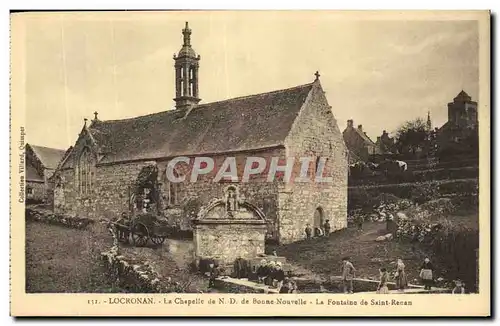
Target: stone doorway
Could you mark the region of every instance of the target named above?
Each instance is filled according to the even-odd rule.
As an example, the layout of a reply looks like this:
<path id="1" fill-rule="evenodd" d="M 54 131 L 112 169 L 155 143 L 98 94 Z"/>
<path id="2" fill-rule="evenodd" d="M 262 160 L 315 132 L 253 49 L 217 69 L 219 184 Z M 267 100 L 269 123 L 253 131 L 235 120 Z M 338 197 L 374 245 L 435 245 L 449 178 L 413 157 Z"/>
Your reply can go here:
<path id="1" fill-rule="evenodd" d="M 319 207 L 315 210 L 314 214 L 314 218 L 313 225 L 314 229 L 319 228 L 323 228 L 324 222 L 324 213 L 322 208 L 320 207 Z"/>

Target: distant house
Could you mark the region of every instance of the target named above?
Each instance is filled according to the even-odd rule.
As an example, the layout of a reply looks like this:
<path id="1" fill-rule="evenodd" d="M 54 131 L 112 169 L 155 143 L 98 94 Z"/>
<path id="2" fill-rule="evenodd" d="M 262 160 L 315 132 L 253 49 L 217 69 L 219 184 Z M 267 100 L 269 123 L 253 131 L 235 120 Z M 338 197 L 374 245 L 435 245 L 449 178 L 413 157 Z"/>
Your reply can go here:
<path id="1" fill-rule="evenodd" d="M 448 103 L 448 120 L 442 127 L 437 130 L 437 144 L 440 151 L 455 150 L 463 151 L 469 149 L 469 145 L 475 147 L 474 143 L 478 135 L 477 102 L 471 100 L 471 98 L 463 89 L 453 100 L 453 102 Z"/>
<path id="2" fill-rule="evenodd" d="M 390 137 L 386 130 L 383 130 L 383 131 L 382 135 L 377 137 L 377 139 L 376 144 L 382 154 L 392 154 L 396 152 L 395 143 L 395 139 L 394 137 Z"/>
<path id="3" fill-rule="evenodd" d="M 50 185 L 49 184 L 49 179 L 54 173 L 59 163 L 62 159 L 66 151 L 64 150 L 27 144 L 26 147 L 26 198 L 27 202 L 46 202 L 49 194 Z"/>
<path id="4" fill-rule="evenodd" d="M 343 133 L 344 141 L 349 151 L 349 158 L 350 162 L 359 160 L 366 161 L 369 159 L 370 155 L 376 155 L 381 154 L 381 151 L 377 144 L 371 140 L 363 130 L 361 124 L 356 128 L 353 127 L 353 120 L 347 120 L 347 126 Z"/>

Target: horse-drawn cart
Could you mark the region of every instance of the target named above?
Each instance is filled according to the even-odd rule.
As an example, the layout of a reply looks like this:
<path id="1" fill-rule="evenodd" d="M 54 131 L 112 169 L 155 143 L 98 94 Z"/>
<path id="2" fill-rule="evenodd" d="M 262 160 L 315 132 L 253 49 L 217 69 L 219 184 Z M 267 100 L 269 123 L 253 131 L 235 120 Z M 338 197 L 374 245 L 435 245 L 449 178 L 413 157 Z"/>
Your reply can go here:
<path id="1" fill-rule="evenodd" d="M 145 246 L 150 239 L 154 245 L 159 245 L 163 244 L 168 235 L 169 228 L 167 222 L 151 214 L 140 214 L 142 215 L 133 216 L 130 220 L 126 217 L 122 217 L 113 223 L 117 231 L 119 241 L 131 243 L 136 246 Z"/>

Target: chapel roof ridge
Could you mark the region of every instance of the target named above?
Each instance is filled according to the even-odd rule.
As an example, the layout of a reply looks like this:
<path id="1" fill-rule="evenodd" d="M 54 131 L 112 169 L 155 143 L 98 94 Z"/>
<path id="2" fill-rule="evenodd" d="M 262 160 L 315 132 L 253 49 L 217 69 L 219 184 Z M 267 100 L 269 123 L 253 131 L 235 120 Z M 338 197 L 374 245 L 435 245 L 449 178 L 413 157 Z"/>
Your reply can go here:
<path id="1" fill-rule="evenodd" d="M 228 101 L 239 100 L 247 98 L 265 95 L 269 95 L 271 94 L 289 91 L 296 89 L 310 86 L 315 83 L 314 82 L 310 82 L 310 83 L 298 85 L 291 87 L 270 91 L 260 93 L 256 93 L 247 95 L 244 95 L 232 98 L 221 100 L 205 103 L 197 105 L 196 107 L 200 107 L 217 103 L 227 102 Z"/>
<path id="2" fill-rule="evenodd" d="M 232 98 L 215 101 L 196 105 L 190 110 L 195 110 L 202 107 L 231 101 L 260 96 L 280 93 L 283 92 L 290 91 L 301 88 L 311 86 L 318 81 L 317 80 L 312 82 L 298 85 L 290 87 L 271 91 L 240 96 Z M 175 109 L 175 108 L 144 115 L 127 118 L 122 119 L 102 120 L 98 121 L 102 123 L 117 122 L 133 121 L 131 120 L 139 119 L 156 115 L 169 114 L 180 114 L 184 113 L 187 109 Z"/>

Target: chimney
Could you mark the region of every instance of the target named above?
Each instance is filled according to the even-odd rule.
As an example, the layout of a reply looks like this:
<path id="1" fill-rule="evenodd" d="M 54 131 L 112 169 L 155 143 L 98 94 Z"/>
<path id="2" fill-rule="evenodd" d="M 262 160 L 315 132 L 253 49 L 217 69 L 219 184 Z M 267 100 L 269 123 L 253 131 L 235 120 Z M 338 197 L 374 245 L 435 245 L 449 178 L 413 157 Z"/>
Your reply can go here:
<path id="1" fill-rule="evenodd" d="M 353 126 L 353 121 L 354 120 L 351 119 L 347 120 L 347 126 L 348 128 L 352 128 Z"/>
<path id="2" fill-rule="evenodd" d="M 358 130 L 361 131 L 363 130 L 362 127 L 361 123 L 359 126 L 358 124 Z"/>
<path id="3" fill-rule="evenodd" d="M 377 136 L 377 143 L 380 143 L 381 141 L 381 136 Z"/>

